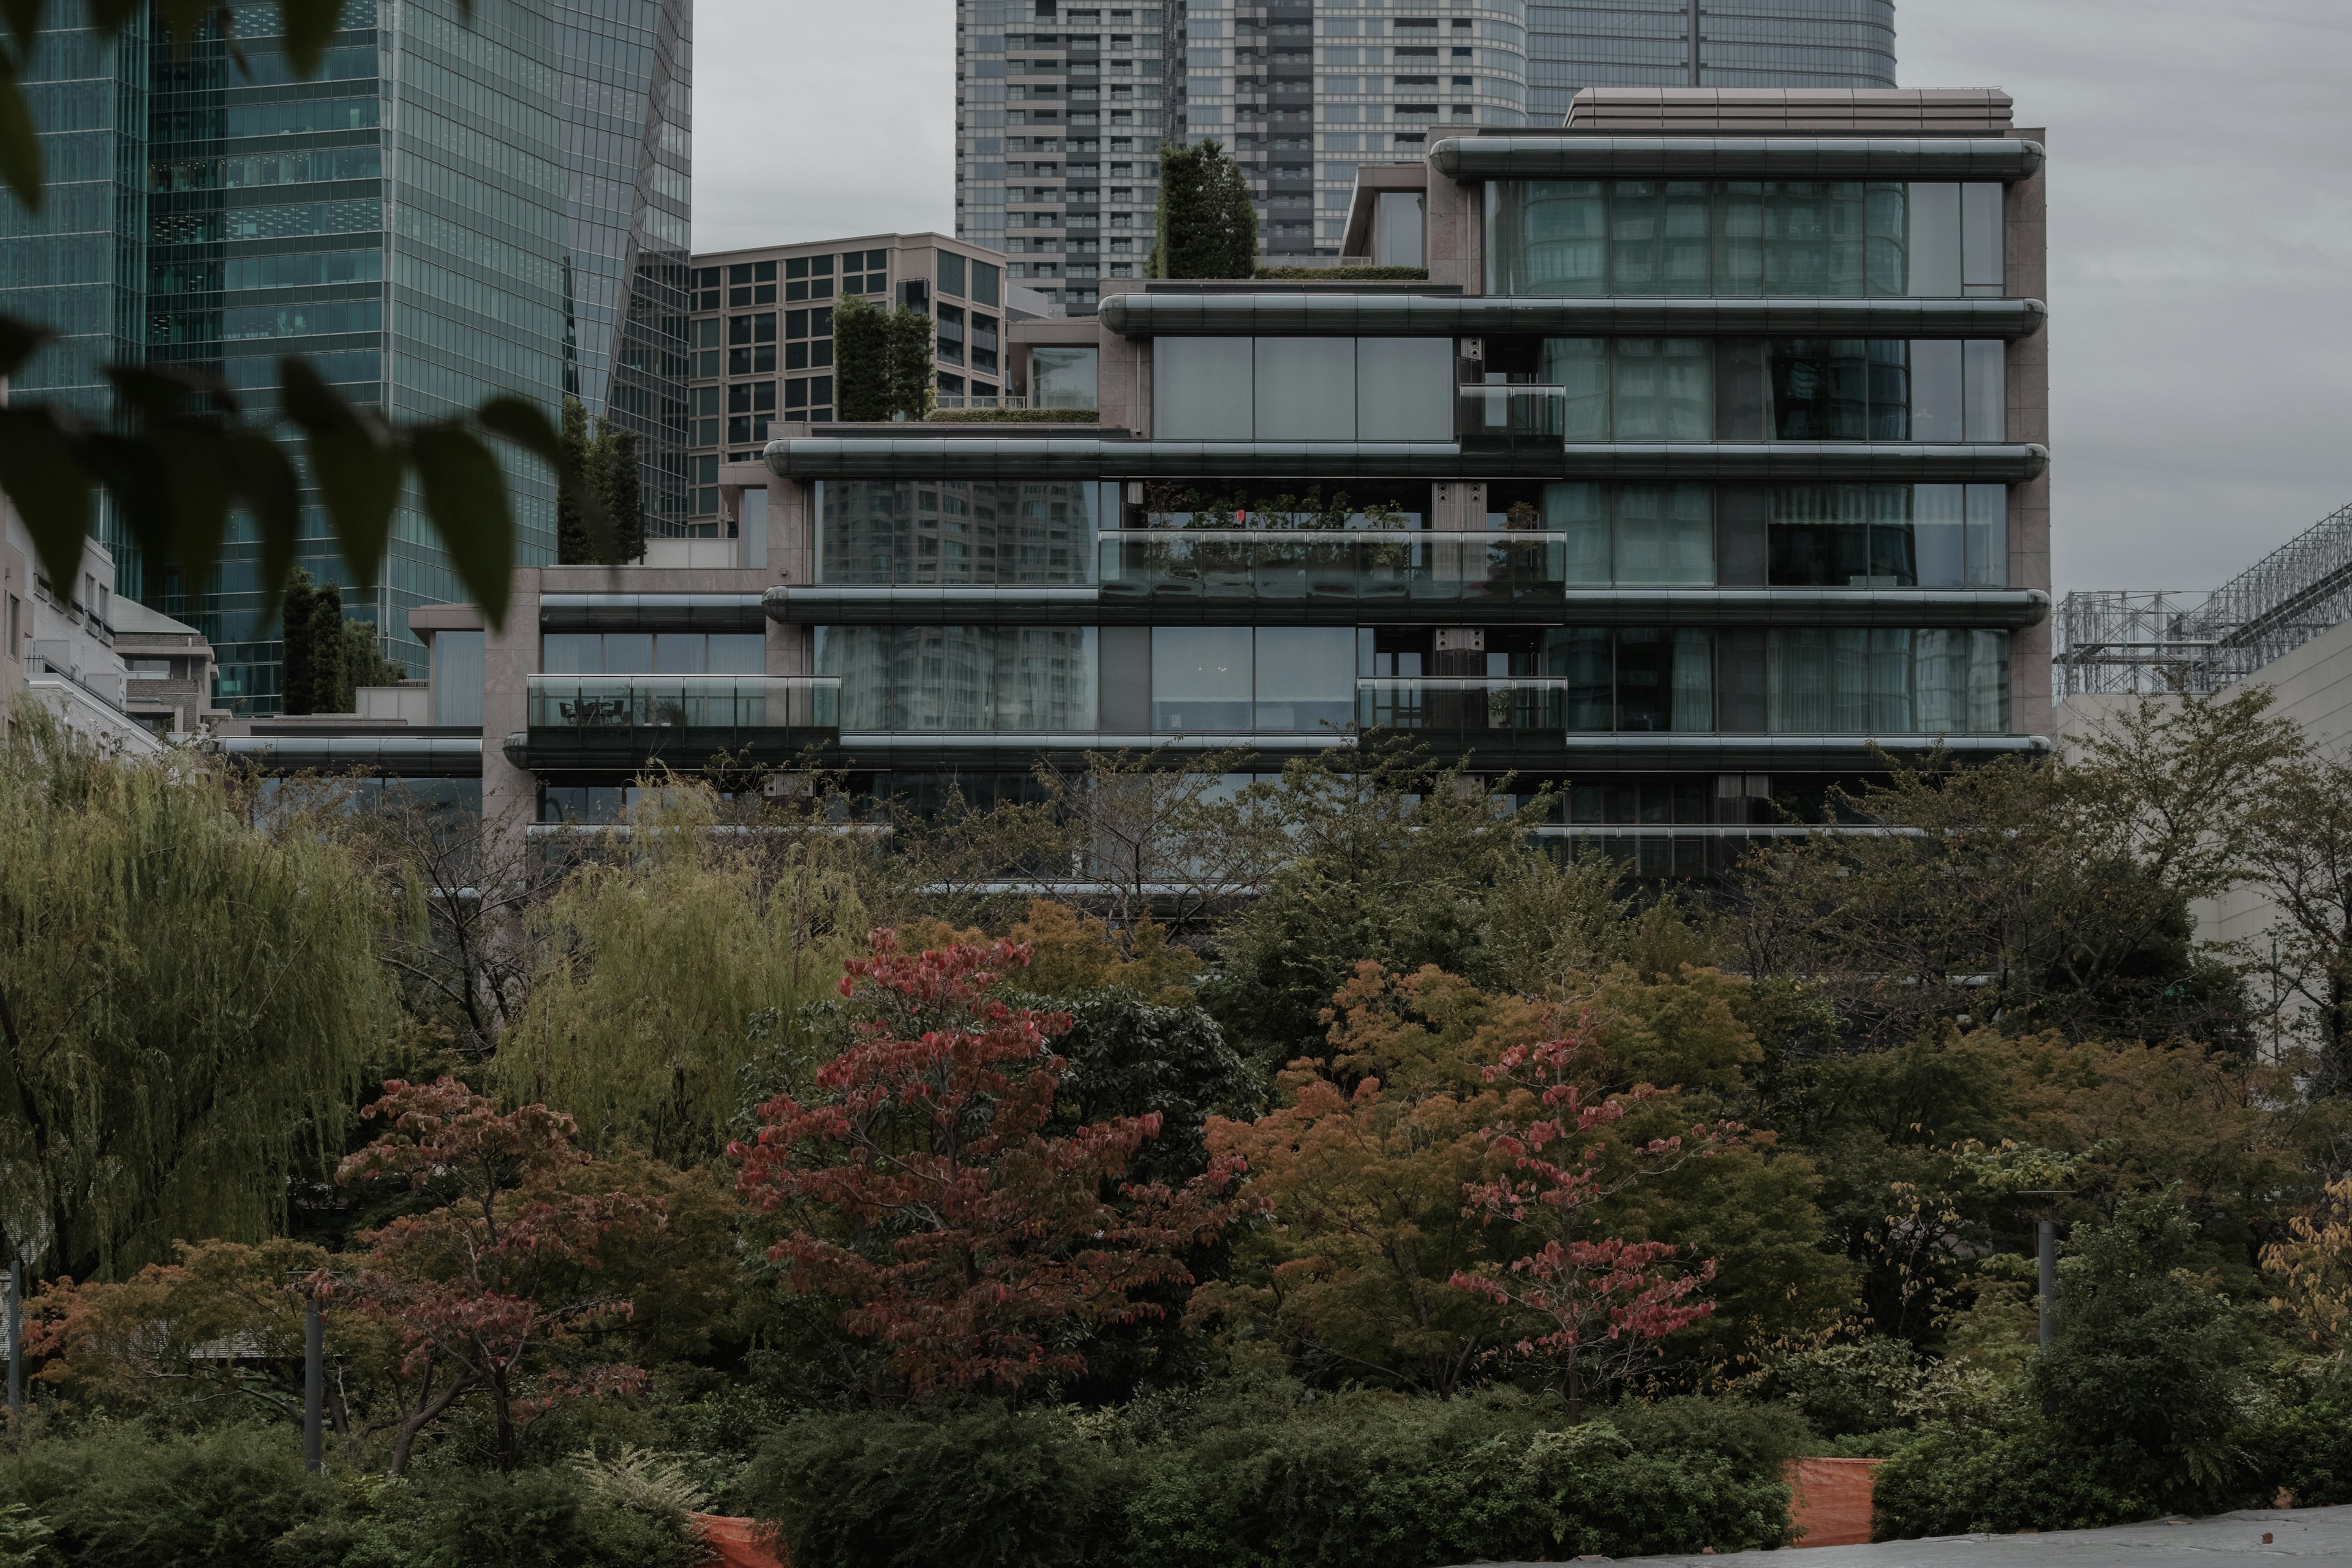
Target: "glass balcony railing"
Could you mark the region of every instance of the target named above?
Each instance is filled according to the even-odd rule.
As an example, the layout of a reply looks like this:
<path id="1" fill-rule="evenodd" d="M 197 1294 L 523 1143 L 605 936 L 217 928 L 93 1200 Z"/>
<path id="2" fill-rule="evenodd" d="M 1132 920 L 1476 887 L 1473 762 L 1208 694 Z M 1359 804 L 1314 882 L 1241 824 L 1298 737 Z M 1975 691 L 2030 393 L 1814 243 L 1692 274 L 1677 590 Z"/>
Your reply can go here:
<path id="1" fill-rule="evenodd" d="M 1362 730 L 1385 729 L 1456 736 L 1562 733 L 1568 730 L 1574 682 L 1563 678 L 1519 677 L 1399 677 L 1361 679 L 1358 682 L 1358 726 Z"/>
<path id="2" fill-rule="evenodd" d="M 607 732 L 637 730 L 689 730 L 724 731 L 839 729 L 840 680 L 833 677 L 698 676 L 533 676 L 529 682 L 529 724 L 535 730 Z"/>
<path id="3" fill-rule="evenodd" d="M 1465 445 L 1486 450 L 1560 447 L 1565 441 L 1568 389 L 1556 385 L 1486 384 L 1461 386 L 1456 393 L 1456 438 Z"/>
<path id="4" fill-rule="evenodd" d="M 1328 603 L 1337 605 L 1562 603 L 1568 555 L 1567 535 L 1559 531 L 1239 531 L 1200 529 L 1105 531 L 1097 537 L 1098 579 L 1103 600 L 1196 605 Z"/>

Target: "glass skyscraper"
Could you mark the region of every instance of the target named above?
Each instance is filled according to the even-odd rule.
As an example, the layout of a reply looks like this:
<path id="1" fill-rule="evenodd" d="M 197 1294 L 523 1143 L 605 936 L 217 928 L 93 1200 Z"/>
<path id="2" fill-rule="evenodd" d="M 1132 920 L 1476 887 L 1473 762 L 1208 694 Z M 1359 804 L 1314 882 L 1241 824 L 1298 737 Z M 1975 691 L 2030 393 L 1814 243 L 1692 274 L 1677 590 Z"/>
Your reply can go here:
<path id="1" fill-rule="evenodd" d="M 1895 87 L 1895 0 L 1528 0 L 1528 110 L 1533 124 L 1560 124 L 1577 89 L 1611 85 L 1861 89 Z"/>
<path id="2" fill-rule="evenodd" d="M 181 50 L 142 31 L 108 47 L 84 31 L 43 39 L 50 81 L 34 103 L 58 184 L 37 218 L 8 204 L 0 235 L 0 306 L 72 331 L 17 384 L 18 396 L 60 395 L 102 410 L 97 366 L 111 358 L 214 370 L 243 395 L 268 395 L 280 355 L 303 353 L 352 399 L 411 421 L 454 414 L 502 393 L 530 397 L 553 414 L 567 393 L 638 431 L 656 531 L 683 510 L 684 316 L 689 101 L 687 0 L 632 8 L 631 19 L 524 0 L 476 0 L 468 23 L 456 0 L 349 0 L 320 72 L 296 80 L 274 38 L 275 5 L 235 7 L 245 68 L 216 36 Z M 178 583 L 108 529 L 123 593 L 197 626 L 216 647 L 224 706 L 267 712 L 278 703 L 279 646 L 257 544 L 234 534 L 216 575 L 205 584 Z M 387 654 L 422 668 L 406 610 L 460 596 L 442 547 L 411 496 L 396 511 L 387 557 L 372 593 L 346 595 L 346 612 L 375 622 Z M 542 474 L 513 474 L 520 563 L 550 560 L 554 544 L 554 488 Z M 297 563 L 322 580 L 352 581 L 319 517 Z"/>

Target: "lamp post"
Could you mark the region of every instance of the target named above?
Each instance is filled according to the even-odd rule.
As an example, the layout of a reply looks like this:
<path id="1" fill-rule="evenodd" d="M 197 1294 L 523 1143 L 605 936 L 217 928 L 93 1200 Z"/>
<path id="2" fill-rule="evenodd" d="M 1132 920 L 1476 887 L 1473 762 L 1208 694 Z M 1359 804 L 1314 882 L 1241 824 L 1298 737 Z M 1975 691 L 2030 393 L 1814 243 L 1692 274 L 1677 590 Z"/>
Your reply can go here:
<path id="1" fill-rule="evenodd" d="M 2057 1281 L 2055 1268 L 2055 1221 L 2046 1213 L 2049 1202 L 2072 1195 L 2073 1189 L 2021 1190 L 2015 1196 L 2039 1201 L 2032 1206 L 2042 1212 L 2037 1213 L 2039 1325 L 2039 1346 L 2046 1351 L 2053 1342 L 2056 1325 Z"/>

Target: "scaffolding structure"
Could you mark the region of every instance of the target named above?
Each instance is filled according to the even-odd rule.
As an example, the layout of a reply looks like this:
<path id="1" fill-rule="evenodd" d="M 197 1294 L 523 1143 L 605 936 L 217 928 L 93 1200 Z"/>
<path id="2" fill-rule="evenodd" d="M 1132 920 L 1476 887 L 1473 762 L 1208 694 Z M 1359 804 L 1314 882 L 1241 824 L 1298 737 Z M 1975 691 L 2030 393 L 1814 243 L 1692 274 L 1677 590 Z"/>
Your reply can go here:
<path id="1" fill-rule="evenodd" d="M 2109 693 L 2211 692 L 2231 685 L 2352 616 L 2352 506 L 2347 504 L 2220 588 L 2207 593 L 2098 591 L 2068 593 L 2058 605 L 2053 675 L 2058 697 Z"/>

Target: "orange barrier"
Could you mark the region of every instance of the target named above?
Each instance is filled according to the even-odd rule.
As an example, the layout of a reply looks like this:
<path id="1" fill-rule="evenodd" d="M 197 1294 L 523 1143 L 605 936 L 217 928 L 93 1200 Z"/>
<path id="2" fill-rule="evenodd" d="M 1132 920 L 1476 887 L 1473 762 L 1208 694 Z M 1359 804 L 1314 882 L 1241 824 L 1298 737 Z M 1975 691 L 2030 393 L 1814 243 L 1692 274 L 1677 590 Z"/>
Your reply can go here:
<path id="1" fill-rule="evenodd" d="M 700 1528 L 704 1542 L 712 1550 L 708 1561 L 720 1568 L 787 1568 L 782 1556 L 758 1540 L 756 1521 L 749 1519 L 696 1514 L 688 1516 Z"/>
<path id="2" fill-rule="evenodd" d="M 1797 1537 L 1791 1543 L 1798 1547 L 1862 1544 L 1870 1542 L 1874 1469 L 1884 1461 L 1873 1458 L 1811 1458 L 1790 1461 L 1785 1475 L 1791 1490 L 1790 1517 Z"/>

